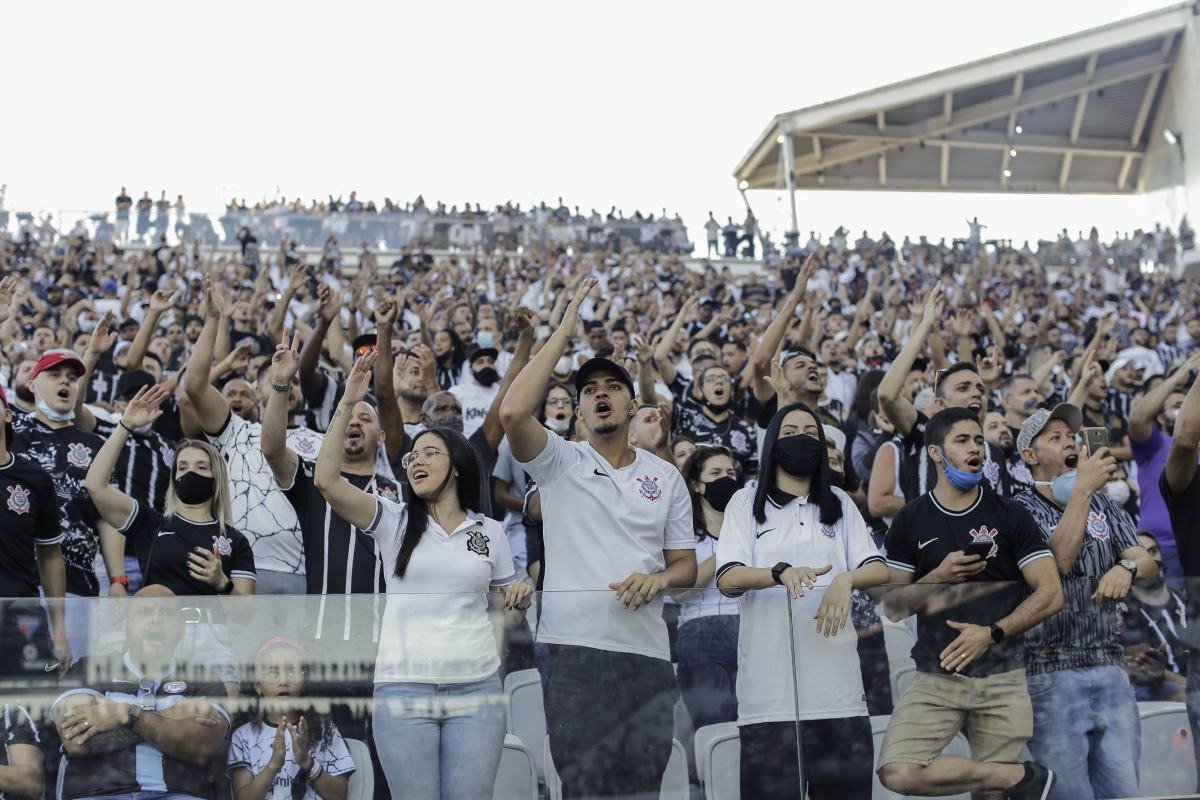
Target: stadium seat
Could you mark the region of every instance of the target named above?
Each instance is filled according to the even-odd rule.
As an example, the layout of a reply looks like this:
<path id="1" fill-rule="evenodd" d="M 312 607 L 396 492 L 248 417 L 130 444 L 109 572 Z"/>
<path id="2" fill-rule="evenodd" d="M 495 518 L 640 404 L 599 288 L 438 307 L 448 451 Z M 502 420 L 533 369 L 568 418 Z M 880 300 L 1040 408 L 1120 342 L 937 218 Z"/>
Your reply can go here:
<path id="1" fill-rule="evenodd" d="M 533 754 L 518 737 L 507 733 L 493 792 L 493 800 L 538 800 L 538 781 Z"/>
<path id="2" fill-rule="evenodd" d="M 671 754 L 663 778 L 660 790 L 660 800 L 689 800 L 690 787 L 688 778 L 686 754 L 678 741 L 673 739 Z M 562 786 L 554 766 L 550 750 L 549 737 L 545 737 L 543 752 L 546 771 L 547 800 L 562 800 Z"/>
<path id="3" fill-rule="evenodd" d="M 546 724 L 541 681 L 539 672 L 534 668 L 510 673 L 505 677 L 504 686 L 508 709 L 507 720 L 507 732 L 516 736 L 522 742 L 534 743 L 541 742 L 546 736 Z M 538 780 L 545 781 L 545 769 L 542 750 L 538 748 L 533 752 L 534 763 Z"/>
<path id="4" fill-rule="evenodd" d="M 917 676 L 915 666 L 906 666 L 901 668 L 893 670 L 890 675 L 893 703 L 898 702 L 902 695 L 911 685 Z"/>
<path id="5" fill-rule="evenodd" d="M 878 764 L 879 755 L 890 718 L 890 715 L 871 716 L 871 725 L 875 756 L 875 763 Z M 961 732 L 956 734 L 944 750 L 942 754 L 970 757 L 970 749 L 966 738 Z M 875 774 L 873 781 L 872 800 L 907 800 L 907 796 L 895 793 L 883 786 Z M 951 796 L 952 800 L 971 800 L 968 793 Z"/>
<path id="6" fill-rule="evenodd" d="M 347 800 L 373 800 L 374 794 L 374 769 L 369 749 L 366 743 L 359 739 L 346 738 L 345 741 L 350 755 L 355 767 L 355 771 L 350 777 L 347 794 Z"/>
<path id="7" fill-rule="evenodd" d="M 740 791 L 740 751 L 738 726 L 734 721 L 701 727 L 695 734 L 695 755 L 697 771 L 704 793 L 705 800 L 738 800 Z"/>
<path id="8" fill-rule="evenodd" d="M 1139 713 L 1141 724 L 1141 749 L 1139 767 L 1142 797 L 1190 795 L 1196 791 L 1197 779 L 1194 747 L 1185 704 L 1180 702 L 1139 703 Z"/>

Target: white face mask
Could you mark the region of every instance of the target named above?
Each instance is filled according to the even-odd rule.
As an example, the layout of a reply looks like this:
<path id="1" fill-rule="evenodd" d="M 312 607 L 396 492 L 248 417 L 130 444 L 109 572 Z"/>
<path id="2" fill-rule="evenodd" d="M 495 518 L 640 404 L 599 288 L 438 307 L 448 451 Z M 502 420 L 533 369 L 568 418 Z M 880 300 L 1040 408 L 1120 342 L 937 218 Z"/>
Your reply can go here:
<path id="1" fill-rule="evenodd" d="M 57 422 L 70 422 L 74 420 L 75 416 L 75 411 L 73 406 L 67 413 L 59 412 L 52 408 L 42 399 L 40 395 L 35 393 L 36 401 L 35 408 L 52 421 Z"/>
<path id="2" fill-rule="evenodd" d="M 570 422 L 570 417 L 559 420 L 559 419 L 552 417 L 547 417 L 546 422 L 546 427 L 552 431 L 559 434 L 565 434 L 569 428 Z"/>
<path id="3" fill-rule="evenodd" d="M 1130 498 L 1131 494 L 1131 488 L 1128 482 L 1123 480 L 1108 482 L 1105 487 L 1105 491 L 1111 501 L 1122 507 Z"/>
<path id="4" fill-rule="evenodd" d="M 570 356 L 564 355 L 557 360 L 554 370 L 554 373 L 560 375 L 566 375 L 571 372 L 572 362 Z"/>

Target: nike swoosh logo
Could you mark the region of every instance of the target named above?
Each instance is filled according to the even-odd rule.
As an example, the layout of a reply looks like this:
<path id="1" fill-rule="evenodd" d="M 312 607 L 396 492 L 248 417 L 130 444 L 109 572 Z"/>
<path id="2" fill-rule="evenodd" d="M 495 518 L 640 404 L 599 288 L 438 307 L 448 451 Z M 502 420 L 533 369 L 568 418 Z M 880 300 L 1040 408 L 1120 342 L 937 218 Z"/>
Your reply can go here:
<path id="1" fill-rule="evenodd" d="M 756 533 L 756 539 L 777 529 L 778 528 L 772 528 L 763 530 Z"/>
<path id="2" fill-rule="evenodd" d="M 918 542 L 918 549 L 921 550 L 925 548 L 928 545 L 936 541 L 938 537 L 933 538 L 924 542 Z"/>
<path id="3" fill-rule="evenodd" d="M 594 474 L 601 477 L 609 477 L 606 473 L 597 468 L 594 469 Z"/>
<path id="4" fill-rule="evenodd" d="M 159 537 L 170 535 L 174 533 L 174 531 L 161 531 L 156 535 Z"/>

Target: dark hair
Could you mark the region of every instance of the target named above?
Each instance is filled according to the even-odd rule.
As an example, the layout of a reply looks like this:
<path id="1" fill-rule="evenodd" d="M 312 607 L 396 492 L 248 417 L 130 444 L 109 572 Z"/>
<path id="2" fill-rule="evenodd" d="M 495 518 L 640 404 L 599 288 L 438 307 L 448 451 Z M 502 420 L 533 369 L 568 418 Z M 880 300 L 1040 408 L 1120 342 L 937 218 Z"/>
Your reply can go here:
<path id="1" fill-rule="evenodd" d="M 878 409 L 877 390 L 885 375 L 883 370 L 872 369 L 863 373 L 859 380 L 850 411 L 864 422 L 869 422 L 869 414 Z"/>
<path id="2" fill-rule="evenodd" d="M 755 520 L 760 523 L 765 522 L 765 504 L 769 493 L 775 489 L 775 447 L 784 418 L 793 411 L 799 410 L 810 414 L 816 422 L 817 438 L 821 445 L 821 459 L 817 471 L 811 476 L 809 498 L 817 498 L 820 510 L 819 518 L 822 524 L 831 525 L 839 521 L 842 515 L 842 501 L 833 490 L 832 473 L 828 463 L 827 444 L 822 424 L 815 411 L 802 403 L 793 403 L 779 409 L 772 418 L 766 430 L 760 461 L 759 480 L 752 507 Z"/>
<path id="3" fill-rule="evenodd" d="M 467 439 L 459 432 L 447 427 L 436 427 L 420 432 L 413 441 L 412 450 L 417 449 L 419 441 L 427 435 L 436 435 L 442 439 L 448 451 L 450 463 L 446 477 L 437 492 L 443 491 L 451 476 L 456 473 L 456 494 L 460 507 L 465 511 L 476 511 L 480 505 L 480 468 L 477 455 Z M 403 578 L 411 557 L 428 525 L 429 515 L 426 500 L 416 495 L 406 482 L 405 527 L 395 564 L 394 574 L 398 578 Z"/>
<path id="4" fill-rule="evenodd" d="M 463 363 L 466 359 L 466 352 L 461 339 L 455 331 L 448 327 L 445 327 L 434 333 L 445 333 L 449 336 L 451 343 L 451 348 L 447 353 L 440 357 L 448 359 L 450 368 L 461 369 Z"/>
<path id="5" fill-rule="evenodd" d="M 926 425 L 924 436 L 924 445 L 929 446 L 944 447 L 945 438 L 953 426 L 959 422 L 968 421 L 980 425 L 979 420 L 972 412 L 965 408 L 956 407 L 943 410 L 934 415 Z"/>
<path id="6" fill-rule="evenodd" d="M 968 371 L 978 374 L 978 369 L 974 363 L 967 361 L 960 361 L 952 366 L 938 372 L 935 378 L 935 392 L 938 397 L 945 398 L 945 393 L 942 387 L 951 376 L 959 372 Z"/>
<path id="7" fill-rule="evenodd" d="M 716 456 L 726 456 L 733 462 L 736 470 L 737 463 L 729 449 L 721 445 L 704 444 L 699 446 L 688 456 L 680 470 L 688 489 L 692 507 L 693 526 L 699 539 L 703 535 L 713 535 L 706 529 L 701 504 L 702 495 L 694 491 L 690 485 L 694 482 L 699 482 L 699 476 L 706 462 Z"/>
<path id="8" fill-rule="evenodd" d="M 1000 390 L 1003 396 L 1014 390 L 1016 381 L 1021 379 L 1034 380 L 1030 374 L 1023 372 L 1015 372 L 1004 380 L 1000 386 Z"/>
<path id="9" fill-rule="evenodd" d="M 556 388 L 566 391 L 571 401 L 572 407 L 568 414 L 569 418 L 573 417 L 574 406 L 577 401 L 576 394 L 573 386 L 569 384 L 557 381 L 549 381 L 541 398 L 535 417 L 543 423 L 546 418 L 545 408 L 549 393 Z"/>

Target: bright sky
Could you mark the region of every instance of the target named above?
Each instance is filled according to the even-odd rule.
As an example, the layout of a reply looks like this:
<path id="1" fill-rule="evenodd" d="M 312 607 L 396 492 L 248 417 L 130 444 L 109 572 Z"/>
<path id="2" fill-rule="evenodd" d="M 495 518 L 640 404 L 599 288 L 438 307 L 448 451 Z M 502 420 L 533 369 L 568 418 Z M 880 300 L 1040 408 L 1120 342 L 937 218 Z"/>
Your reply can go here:
<path id="1" fill-rule="evenodd" d="M 358 190 L 360 198 L 494 203 L 563 199 L 584 208 L 680 212 L 697 240 L 708 209 L 739 220 L 745 214 L 731 171 L 774 115 L 1160 8 L 1163 0 L 1056 0 L 860 2 L 698 2 L 513 3 L 217 2 L 11 3 L 4 10 L 5 123 L 0 126 L 0 183 L 8 183 L 8 209 L 109 209 L 118 189 L 183 194 L 190 209 L 213 211 L 234 194 L 251 202 L 277 194 L 312 198 Z M 1144 198 L 809 192 L 798 195 L 800 228 L 828 235 L 839 222 L 854 231 L 962 236 L 965 217 L 977 214 L 993 235 L 1025 239 L 1097 225 L 1105 236 L 1155 222 Z M 782 192 L 753 192 L 748 196 L 768 228 L 784 229 L 788 205 Z"/>

